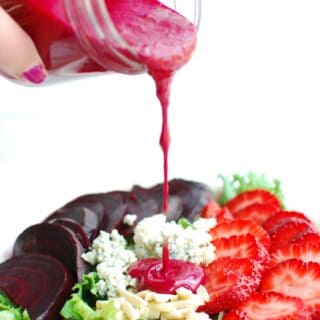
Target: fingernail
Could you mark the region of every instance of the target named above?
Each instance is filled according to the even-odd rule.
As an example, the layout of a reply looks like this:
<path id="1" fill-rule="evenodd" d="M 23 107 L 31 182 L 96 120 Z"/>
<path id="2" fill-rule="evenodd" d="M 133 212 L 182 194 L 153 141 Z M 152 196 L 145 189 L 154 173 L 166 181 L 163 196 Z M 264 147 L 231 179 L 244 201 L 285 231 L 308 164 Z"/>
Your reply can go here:
<path id="1" fill-rule="evenodd" d="M 39 65 L 33 67 L 27 71 L 23 73 L 23 77 L 27 80 L 34 84 L 38 84 L 42 83 L 45 79 L 46 78 L 46 74 L 45 70 L 43 66 L 39 64 Z"/>

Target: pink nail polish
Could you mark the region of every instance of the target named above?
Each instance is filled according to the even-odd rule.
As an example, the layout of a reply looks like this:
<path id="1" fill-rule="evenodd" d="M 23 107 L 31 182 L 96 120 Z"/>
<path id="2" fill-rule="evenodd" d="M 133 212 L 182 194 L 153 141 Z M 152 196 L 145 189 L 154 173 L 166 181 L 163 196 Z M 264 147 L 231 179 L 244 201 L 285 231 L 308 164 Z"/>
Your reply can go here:
<path id="1" fill-rule="evenodd" d="M 44 68 L 42 65 L 38 65 L 33 67 L 27 71 L 23 73 L 23 77 L 27 80 L 35 84 L 39 84 L 43 82 L 44 81 L 46 77 L 46 73 Z"/>

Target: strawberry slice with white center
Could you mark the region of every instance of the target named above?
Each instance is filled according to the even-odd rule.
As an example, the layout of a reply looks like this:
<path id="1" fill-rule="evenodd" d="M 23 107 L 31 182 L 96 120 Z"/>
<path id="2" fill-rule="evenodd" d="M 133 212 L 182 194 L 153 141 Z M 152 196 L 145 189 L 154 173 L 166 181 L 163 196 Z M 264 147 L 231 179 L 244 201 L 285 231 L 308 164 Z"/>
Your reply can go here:
<path id="1" fill-rule="evenodd" d="M 217 258 L 225 257 L 238 258 L 247 258 L 253 260 L 257 265 L 257 270 L 260 273 L 255 276 L 259 277 L 264 268 L 269 265 L 269 254 L 266 248 L 260 243 L 256 239 L 253 235 L 249 234 L 243 234 L 245 235 L 233 236 L 226 238 L 221 238 L 213 240 L 212 242 L 216 249 L 215 253 L 216 253 Z"/>
<path id="2" fill-rule="evenodd" d="M 270 234 L 274 233 L 277 229 L 287 223 L 292 221 L 299 222 L 306 222 L 310 224 L 310 226 L 314 226 L 313 225 L 310 219 L 306 217 L 306 215 L 300 212 L 292 211 L 279 211 L 276 213 L 267 220 L 262 226 L 266 231 Z"/>
<path id="3" fill-rule="evenodd" d="M 234 213 L 244 208 L 256 203 L 260 204 L 271 205 L 279 209 L 280 209 L 281 205 L 277 197 L 270 192 L 262 189 L 258 189 L 254 190 L 248 191 L 241 193 L 226 203 L 225 206 L 232 212 L 230 213 Z"/>
<path id="4" fill-rule="evenodd" d="M 301 244 L 292 244 L 282 248 L 275 250 L 271 255 L 271 260 L 273 266 L 284 261 L 292 259 L 299 259 L 305 262 L 315 262 L 320 264 L 320 244 L 315 244 L 305 242 Z"/>
<path id="5" fill-rule="evenodd" d="M 270 237 L 266 231 L 260 226 L 253 222 L 245 220 L 238 220 L 230 222 L 222 223 L 215 226 L 214 228 L 209 231 L 213 239 L 224 238 L 228 238 L 235 235 L 241 235 L 250 234 L 254 236 L 257 240 L 267 248 L 269 248 L 270 244 Z"/>
<path id="6" fill-rule="evenodd" d="M 231 318 L 227 313 L 223 318 L 223 320 L 240 320 L 244 319 L 253 320 L 310 320 L 309 313 L 305 309 L 305 307 L 301 299 L 294 297 L 290 297 L 279 293 L 273 292 L 260 292 L 254 294 L 247 300 L 238 307 L 235 311 L 231 311 Z M 238 314 L 238 318 L 236 317 Z"/>
<path id="7" fill-rule="evenodd" d="M 306 263 L 297 259 L 292 259 L 283 262 L 268 270 L 264 274 L 261 281 L 260 289 L 266 291 L 273 291 L 302 299 L 306 306 L 312 307 L 313 312 L 320 312 L 320 264 L 312 262 L 308 262 Z"/>
<path id="8" fill-rule="evenodd" d="M 234 308 L 249 297 L 257 289 L 258 285 L 253 276 L 255 272 L 253 263 L 248 259 L 241 259 L 221 258 L 216 260 L 204 268 L 206 278 L 205 287 L 209 294 L 210 300 L 205 305 L 200 307 L 199 311 L 205 312 L 211 315 Z"/>
<path id="9" fill-rule="evenodd" d="M 320 234 L 315 232 L 309 232 L 311 233 L 306 233 L 299 236 L 290 243 L 295 244 L 299 244 L 308 243 L 319 244 L 320 246 Z"/>
<path id="10" fill-rule="evenodd" d="M 307 222 L 303 221 L 297 222 L 299 221 L 290 221 L 292 222 L 288 222 L 280 227 L 274 232 L 271 235 L 271 245 L 270 250 L 273 251 L 279 248 L 281 248 L 288 245 L 293 241 L 300 236 L 309 232 L 313 232 L 314 228 Z"/>
<path id="11" fill-rule="evenodd" d="M 248 206 L 240 210 L 233 213 L 234 219 L 237 220 L 250 220 L 260 225 L 261 225 L 266 221 L 272 216 L 279 211 L 279 208 L 269 204 L 265 204 L 255 203 L 253 204 Z"/>

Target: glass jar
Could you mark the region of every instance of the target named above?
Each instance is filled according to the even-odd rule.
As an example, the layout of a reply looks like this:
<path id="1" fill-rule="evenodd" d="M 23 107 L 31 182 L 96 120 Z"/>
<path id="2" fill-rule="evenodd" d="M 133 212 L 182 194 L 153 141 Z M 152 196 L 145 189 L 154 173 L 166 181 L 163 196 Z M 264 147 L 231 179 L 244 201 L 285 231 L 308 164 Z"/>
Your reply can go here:
<path id="1" fill-rule="evenodd" d="M 115 0 L 0 0 L 0 4 L 23 28 L 32 38 L 50 74 L 62 76 L 78 75 L 86 73 L 112 71 L 129 74 L 133 74 L 145 72 L 146 68 L 135 51 L 121 36 L 112 20 L 108 11 L 108 4 Z M 200 13 L 200 0 L 165 0 L 161 2 L 182 14 L 195 24 L 199 25 Z"/>

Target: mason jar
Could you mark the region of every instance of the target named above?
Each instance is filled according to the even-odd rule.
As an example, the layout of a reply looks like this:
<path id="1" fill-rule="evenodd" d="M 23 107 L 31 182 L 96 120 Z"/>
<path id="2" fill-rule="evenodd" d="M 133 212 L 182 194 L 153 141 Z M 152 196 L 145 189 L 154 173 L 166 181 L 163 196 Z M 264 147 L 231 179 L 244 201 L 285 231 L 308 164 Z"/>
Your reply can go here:
<path id="1" fill-rule="evenodd" d="M 108 11 L 108 2 L 113 0 L 0 0 L 0 4 L 19 24 L 32 38 L 48 71 L 52 75 L 60 77 L 65 76 L 76 76 L 89 73 L 111 71 L 128 74 L 142 73 L 146 71 L 146 66 L 140 59 L 137 53 L 122 37 L 116 26 L 113 22 Z M 200 20 L 201 6 L 200 0 L 162 0 L 163 4 L 175 10 L 198 26 Z"/>

